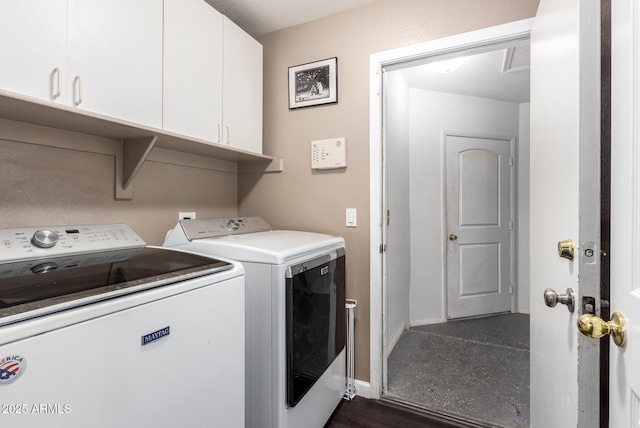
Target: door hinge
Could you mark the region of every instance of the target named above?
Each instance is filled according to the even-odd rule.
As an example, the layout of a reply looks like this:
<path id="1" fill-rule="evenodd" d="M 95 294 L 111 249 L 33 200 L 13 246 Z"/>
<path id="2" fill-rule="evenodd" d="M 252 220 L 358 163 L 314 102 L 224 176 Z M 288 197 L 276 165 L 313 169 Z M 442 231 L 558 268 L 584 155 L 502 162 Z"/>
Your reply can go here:
<path id="1" fill-rule="evenodd" d="M 511 168 L 514 164 L 514 160 L 513 157 L 509 157 L 509 165 Z"/>
<path id="2" fill-rule="evenodd" d="M 513 294 L 513 286 L 511 283 L 509 286 L 509 293 L 512 294 Z"/>
<path id="3" fill-rule="evenodd" d="M 386 221 L 387 226 L 391 225 L 390 224 L 390 210 L 387 210 Z"/>
<path id="4" fill-rule="evenodd" d="M 514 225 L 513 221 L 509 221 L 509 230 L 513 230 Z"/>
<path id="5" fill-rule="evenodd" d="M 379 250 L 380 254 L 384 253 L 386 250 L 386 245 L 384 244 L 380 244 Z"/>

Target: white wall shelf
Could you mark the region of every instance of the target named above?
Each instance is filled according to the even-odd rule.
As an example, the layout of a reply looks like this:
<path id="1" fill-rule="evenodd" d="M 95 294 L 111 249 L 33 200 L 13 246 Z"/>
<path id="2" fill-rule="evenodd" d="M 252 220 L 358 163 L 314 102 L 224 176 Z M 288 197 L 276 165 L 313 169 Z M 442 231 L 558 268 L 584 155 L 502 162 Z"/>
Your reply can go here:
<path id="1" fill-rule="evenodd" d="M 116 179 L 116 199 L 131 199 L 131 185 L 139 169 L 154 147 L 210 158 L 234 162 L 238 163 L 240 170 L 244 172 L 282 172 L 284 163 L 280 159 L 224 145 L 188 137 L 159 129 L 129 122 L 11 92 L 0 90 L 0 118 L 20 122 L 123 141 L 119 163 L 122 162 L 122 176 Z"/>

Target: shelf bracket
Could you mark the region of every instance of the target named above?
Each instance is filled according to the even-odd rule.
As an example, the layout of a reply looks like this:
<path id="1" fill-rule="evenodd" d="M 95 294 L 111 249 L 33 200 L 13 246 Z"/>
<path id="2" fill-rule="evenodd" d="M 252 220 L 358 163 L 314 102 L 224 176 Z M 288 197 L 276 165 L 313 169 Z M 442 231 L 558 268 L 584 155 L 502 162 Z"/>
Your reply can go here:
<path id="1" fill-rule="evenodd" d="M 116 200 L 131 200 L 133 196 L 133 186 L 131 185 L 137 173 L 153 148 L 158 138 L 157 136 L 152 136 L 148 137 L 143 137 L 127 139 L 123 140 L 121 153 L 117 161 L 116 180 Z"/>
<path id="2" fill-rule="evenodd" d="M 239 163 L 238 168 L 238 172 L 242 174 L 258 173 L 262 173 L 283 172 L 284 170 L 283 159 L 275 159 L 265 162 L 245 162 Z"/>

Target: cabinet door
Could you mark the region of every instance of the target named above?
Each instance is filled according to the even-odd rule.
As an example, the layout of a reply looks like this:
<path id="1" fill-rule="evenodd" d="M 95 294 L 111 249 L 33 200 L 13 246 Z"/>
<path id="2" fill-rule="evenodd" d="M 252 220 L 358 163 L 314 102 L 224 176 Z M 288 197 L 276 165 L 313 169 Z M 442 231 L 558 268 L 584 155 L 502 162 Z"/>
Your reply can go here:
<path id="1" fill-rule="evenodd" d="M 140 124 L 161 128 L 162 122 L 162 33 L 163 17 L 162 2 L 155 0 L 69 0 L 69 29 L 68 52 L 69 57 L 70 103 L 83 109 Z"/>
<path id="2" fill-rule="evenodd" d="M 203 0 L 164 0 L 164 60 L 163 95 L 163 129 L 212 142 L 221 142 L 222 135 L 222 15 Z"/>
<path id="3" fill-rule="evenodd" d="M 224 22 L 224 52 L 223 73 L 224 95 L 223 99 L 224 143 L 234 147 L 262 154 L 262 118 L 263 96 L 263 54 L 262 45 L 246 33 L 234 23 L 225 17 Z"/>
<path id="4" fill-rule="evenodd" d="M 57 102 L 66 102 L 66 90 L 67 0 L 21 0 L 19 1 L 3 1 L 0 5 L 0 49 L 3 65 L 0 74 L 0 89 Z"/>

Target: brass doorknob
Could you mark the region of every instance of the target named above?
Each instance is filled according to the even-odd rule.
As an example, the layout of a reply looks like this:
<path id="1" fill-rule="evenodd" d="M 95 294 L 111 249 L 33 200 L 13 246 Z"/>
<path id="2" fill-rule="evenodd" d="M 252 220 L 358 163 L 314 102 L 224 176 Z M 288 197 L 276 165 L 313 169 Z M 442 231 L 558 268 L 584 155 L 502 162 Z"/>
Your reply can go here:
<path id="1" fill-rule="evenodd" d="M 457 235 L 453 234 L 450 234 L 449 236 L 449 240 L 454 241 L 458 239 Z"/>
<path id="2" fill-rule="evenodd" d="M 572 240 L 568 240 L 559 241 L 558 244 L 558 254 L 561 258 L 565 258 L 571 260 L 573 260 L 574 256 L 574 246 Z"/>
<path id="3" fill-rule="evenodd" d="M 606 321 L 592 314 L 587 314 L 580 316 L 577 322 L 580 332 L 584 335 L 591 338 L 598 339 L 606 335 L 610 335 L 616 345 L 622 347 L 625 343 L 625 334 L 624 327 L 625 321 L 623 315 L 617 312 L 614 312 L 611 317 L 611 321 Z"/>

